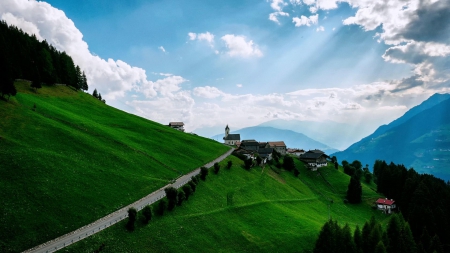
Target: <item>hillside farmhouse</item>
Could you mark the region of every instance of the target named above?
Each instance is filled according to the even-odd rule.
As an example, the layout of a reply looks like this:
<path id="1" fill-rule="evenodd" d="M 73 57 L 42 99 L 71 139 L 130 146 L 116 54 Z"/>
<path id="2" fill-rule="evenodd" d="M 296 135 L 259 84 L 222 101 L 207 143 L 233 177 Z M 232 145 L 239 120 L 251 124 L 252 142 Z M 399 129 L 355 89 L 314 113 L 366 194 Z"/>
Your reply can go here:
<path id="1" fill-rule="evenodd" d="M 306 152 L 302 149 L 294 149 L 288 148 L 286 152 L 288 153 L 286 154 L 289 154 L 299 157 L 305 153 Z"/>
<path id="2" fill-rule="evenodd" d="M 318 169 L 316 168 L 322 167 L 327 165 L 327 158 L 329 158 L 323 151 L 319 150 L 315 149 L 317 150 L 310 150 L 305 153 L 299 157 L 300 160 L 308 164 L 308 168 L 309 167 L 314 171 Z"/>
<path id="3" fill-rule="evenodd" d="M 393 199 L 389 199 L 385 198 L 386 199 L 380 198 L 376 201 L 376 203 L 378 210 L 383 210 L 385 213 L 390 214 L 393 208 L 394 210 L 396 207 L 395 201 Z"/>
<path id="4" fill-rule="evenodd" d="M 182 122 L 170 122 L 168 126 L 172 128 L 183 132 L 185 131 L 184 128 L 184 123 Z"/>
<path id="5" fill-rule="evenodd" d="M 284 141 L 275 141 L 273 142 L 268 142 L 268 146 L 269 148 L 273 148 L 275 150 L 279 153 L 283 155 L 286 155 L 287 147 Z"/>
<path id="6" fill-rule="evenodd" d="M 230 134 L 230 129 L 227 124 L 225 131 L 225 136 L 223 138 L 225 144 L 230 145 L 236 145 L 238 141 L 239 143 L 240 141 L 240 134 Z"/>

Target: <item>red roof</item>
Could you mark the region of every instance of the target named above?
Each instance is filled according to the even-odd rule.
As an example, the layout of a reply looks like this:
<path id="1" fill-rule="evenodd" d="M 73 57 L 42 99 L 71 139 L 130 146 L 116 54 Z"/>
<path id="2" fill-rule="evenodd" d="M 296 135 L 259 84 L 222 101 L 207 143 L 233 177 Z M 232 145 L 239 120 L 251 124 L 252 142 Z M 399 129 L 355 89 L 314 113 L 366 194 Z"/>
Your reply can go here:
<path id="1" fill-rule="evenodd" d="M 380 198 L 375 202 L 378 204 L 385 205 L 389 205 L 389 206 L 394 204 L 396 202 L 392 199 L 388 199 Z"/>

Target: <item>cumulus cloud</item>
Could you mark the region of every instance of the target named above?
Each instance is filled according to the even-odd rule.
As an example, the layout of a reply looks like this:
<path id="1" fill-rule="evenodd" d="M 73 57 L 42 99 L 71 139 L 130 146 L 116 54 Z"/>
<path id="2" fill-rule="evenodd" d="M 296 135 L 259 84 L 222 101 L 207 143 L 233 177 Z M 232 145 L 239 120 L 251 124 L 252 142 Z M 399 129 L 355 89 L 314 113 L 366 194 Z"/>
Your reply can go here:
<path id="1" fill-rule="evenodd" d="M 311 26 L 311 24 L 316 24 L 318 23 L 318 19 L 319 15 L 317 13 L 316 15 L 312 15 L 308 17 L 302 15 L 299 19 L 299 17 L 294 17 L 292 21 L 295 25 L 296 27 L 305 26 Z"/>
<path id="2" fill-rule="evenodd" d="M 194 88 L 193 93 L 196 96 L 206 98 L 215 98 L 224 95 L 224 93 L 218 89 L 219 88 L 208 86 L 204 86 L 206 87 L 198 87 Z"/>
<path id="3" fill-rule="evenodd" d="M 261 57 L 264 55 L 263 54 L 260 50 L 256 44 L 254 44 L 252 40 L 246 40 L 246 37 L 232 34 L 227 34 L 220 38 L 225 42 L 225 43 L 228 50 L 227 54 L 232 57 L 250 57 L 252 56 Z"/>
<path id="4" fill-rule="evenodd" d="M 276 11 L 281 12 L 283 7 L 288 4 L 283 1 L 285 0 L 271 0 L 271 1 L 270 5 L 272 9 Z"/>
<path id="5" fill-rule="evenodd" d="M 163 52 L 165 53 L 166 51 L 164 47 L 162 46 L 158 47 L 158 49 L 159 49 Z"/>
<path id="6" fill-rule="evenodd" d="M 289 16 L 289 14 L 288 13 L 279 11 L 279 12 L 270 13 L 269 16 L 269 20 L 273 21 L 278 24 L 280 24 L 279 19 L 278 21 L 278 16 Z"/>
<path id="7" fill-rule="evenodd" d="M 194 40 L 205 41 L 212 47 L 214 47 L 214 35 L 209 32 L 203 33 L 195 33 L 189 32 L 188 35 L 190 40 Z"/>

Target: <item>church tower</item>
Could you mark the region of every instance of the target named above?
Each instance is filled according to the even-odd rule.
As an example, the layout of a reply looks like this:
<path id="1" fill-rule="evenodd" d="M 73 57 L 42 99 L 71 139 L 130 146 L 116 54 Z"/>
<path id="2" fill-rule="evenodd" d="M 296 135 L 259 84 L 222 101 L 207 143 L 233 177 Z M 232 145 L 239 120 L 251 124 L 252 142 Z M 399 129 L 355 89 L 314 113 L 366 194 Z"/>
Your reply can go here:
<path id="1" fill-rule="evenodd" d="M 225 129 L 225 138 L 228 137 L 230 129 L 228 126 L 228 124 Z"/>

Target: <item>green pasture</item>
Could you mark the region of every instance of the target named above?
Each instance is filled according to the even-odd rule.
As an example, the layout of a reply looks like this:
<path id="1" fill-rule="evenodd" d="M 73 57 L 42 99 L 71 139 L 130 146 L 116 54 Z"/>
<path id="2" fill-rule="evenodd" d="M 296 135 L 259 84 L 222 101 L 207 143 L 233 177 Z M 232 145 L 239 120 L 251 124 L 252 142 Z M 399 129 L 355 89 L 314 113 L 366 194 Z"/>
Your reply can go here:
<path id="1" fill-rule="evenodd" d="M 19 92 L 7 102 L 0 99 L 0 201 L 0 252 L 17 252 L 22 251 L 77 229 L 141 198 L 167 184 L 172 180 L 216 158 L 228 150 L 226 146 L 208 139 L 174 130 L 168 127 L 113 108 L 85 93 L 64 86 L 44 87 L 35 93 L 26 82 L 17 82 L 16 86 Z"/>

